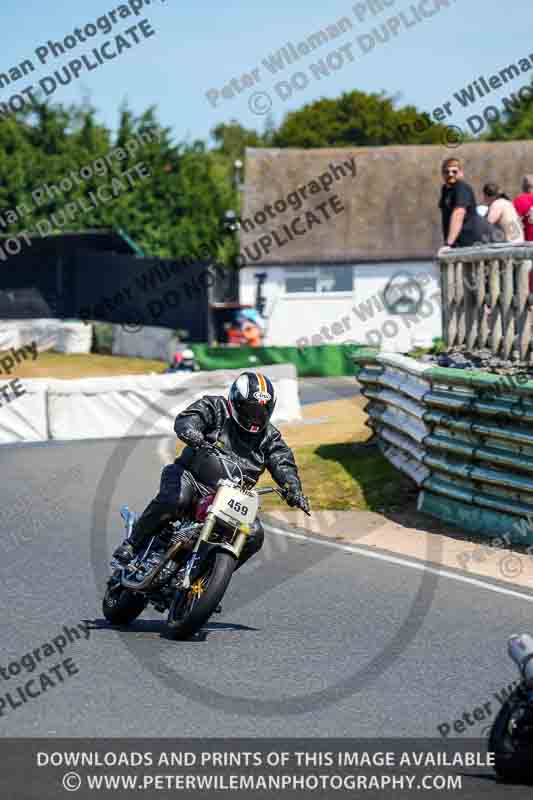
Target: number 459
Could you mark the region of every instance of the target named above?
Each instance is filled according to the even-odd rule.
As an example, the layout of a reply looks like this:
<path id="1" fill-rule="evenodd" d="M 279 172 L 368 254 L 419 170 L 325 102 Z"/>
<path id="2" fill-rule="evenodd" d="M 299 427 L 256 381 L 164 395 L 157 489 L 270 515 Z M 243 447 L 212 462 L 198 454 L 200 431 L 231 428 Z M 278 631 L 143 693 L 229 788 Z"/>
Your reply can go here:
<path id="1" fill-rule="evenodd" d="M 237 512 L 245 516 L 248 511 L 248 507 L 245 505 L 241 505 L 240 501 L 232 499 L 228 500 L 228 506 Z"/>

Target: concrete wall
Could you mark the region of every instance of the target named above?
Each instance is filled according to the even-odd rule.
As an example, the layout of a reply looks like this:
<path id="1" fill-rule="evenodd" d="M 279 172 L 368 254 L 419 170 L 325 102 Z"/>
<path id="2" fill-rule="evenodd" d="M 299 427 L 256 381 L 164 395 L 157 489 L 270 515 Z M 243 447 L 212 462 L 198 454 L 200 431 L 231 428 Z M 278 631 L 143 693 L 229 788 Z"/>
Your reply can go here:
<path id="1" fill-rule="evenodd" d="M 172 436 L 174 420 L 177 414 L 205 394 L 226 395 L 232 383 L 242 373 L 241 369 L 162 375 L 139 375 L 92 378 L 73 380 L 23 379 L 24 394 L 0 407 L 0 445 L 5 444 L 59 440 L 118 438 L 126 436 Z M 277 390 L 278 400 L 272 419 L 274 425 L 301 420 L 301 414 L 296 367 L 292 364 L 270 365 L 268 372 Z"/>

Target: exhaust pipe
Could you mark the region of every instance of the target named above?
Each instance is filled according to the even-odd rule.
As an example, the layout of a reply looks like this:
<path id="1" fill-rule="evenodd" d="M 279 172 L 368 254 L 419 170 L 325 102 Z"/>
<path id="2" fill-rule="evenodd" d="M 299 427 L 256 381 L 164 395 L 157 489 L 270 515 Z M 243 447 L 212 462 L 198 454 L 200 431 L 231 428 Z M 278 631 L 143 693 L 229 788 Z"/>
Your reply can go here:
<path id="1" fill-rule="evenodd" d="M 184 543 L 182 540 L 177 542 L 169 548 L 160 564 L 140 582 L 125 578 L 123 574 L 121 577 L 121 585 L 126 588 L 132 591 L 144 591 L 149 588 L 155 579 L 163 569 L 167 565 L 169 561 L 173 559 Z"/>

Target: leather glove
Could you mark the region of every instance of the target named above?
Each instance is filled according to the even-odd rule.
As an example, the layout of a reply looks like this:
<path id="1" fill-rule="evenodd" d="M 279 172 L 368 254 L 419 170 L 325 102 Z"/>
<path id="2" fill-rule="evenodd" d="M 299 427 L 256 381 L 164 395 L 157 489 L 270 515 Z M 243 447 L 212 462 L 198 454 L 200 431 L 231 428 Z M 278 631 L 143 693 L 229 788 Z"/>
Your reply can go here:
<path id="1" fill-rule="evenodd" d="M 199 449 L 205 442 L 205 438 L 201 432 L 193 428 L 189 428 L 182 432 L 179 438 L 188 446 L 194 449 Z"/>
<path id="2" fill-rule="evenodd" d="M 310 507 L 308 498 L 304 496 L 300 488 L 293 484 L 289 484 L 286 490 L 285 498 L 287 503 L 290 507 L 297 507 L 304 511 L 306 514 L 310 515 Z"/>

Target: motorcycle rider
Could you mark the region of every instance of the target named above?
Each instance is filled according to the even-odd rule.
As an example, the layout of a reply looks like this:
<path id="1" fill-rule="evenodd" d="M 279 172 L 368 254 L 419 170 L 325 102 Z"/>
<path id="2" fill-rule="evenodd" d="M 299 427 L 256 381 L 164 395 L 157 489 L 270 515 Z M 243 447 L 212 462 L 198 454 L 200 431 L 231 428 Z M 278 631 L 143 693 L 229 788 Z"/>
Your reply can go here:
<path id="1" fill-rule="evenodd" d="M 285 498 L 289 506 L 298 507 L 309 514 L 309 500 L 304 496 L 293 453 L 284 441 L 280 433 L 270 422 L 276 403 L 275 390 L 269 378 L 260 373 L 247 371 L 242 373 L 232 385 L 227 399 L 221 396 L 206 395 L 190 405 L 176 417 L 174 429 L 178 438 L 186 444 L 182 454 L 162 471 L 159 493 L 149 504 L 134 526 L 131 535 L 114 551 L 113 558 L 122 563 L 127 563 L 145 547 L 148 539 L 158 533 L 170 522 L 179 519 L 201 495 L 197 485 L 214 488 L 218 480 L 227 476 L 218 458 L 201 451 L 202 445 L 218 443 L 229 456 L 240 465 L 245 477 L 254 485 L 266 468 L 276 483 L 286 491 Z M 238 568 L 262 548 L 264 537 L 263 528 L 258 518 L 252 527 L 239 561 Z"/>
<path id="2" fill-rule="evenodd" d="M 177 351 L 174 356 L 173 360 L 166 371 L 167 373 L 182 372 L 195 372 L 200 370 L 200 368 L 196 362 L 194 351 L 188 348 L 181 351 Z"/>

